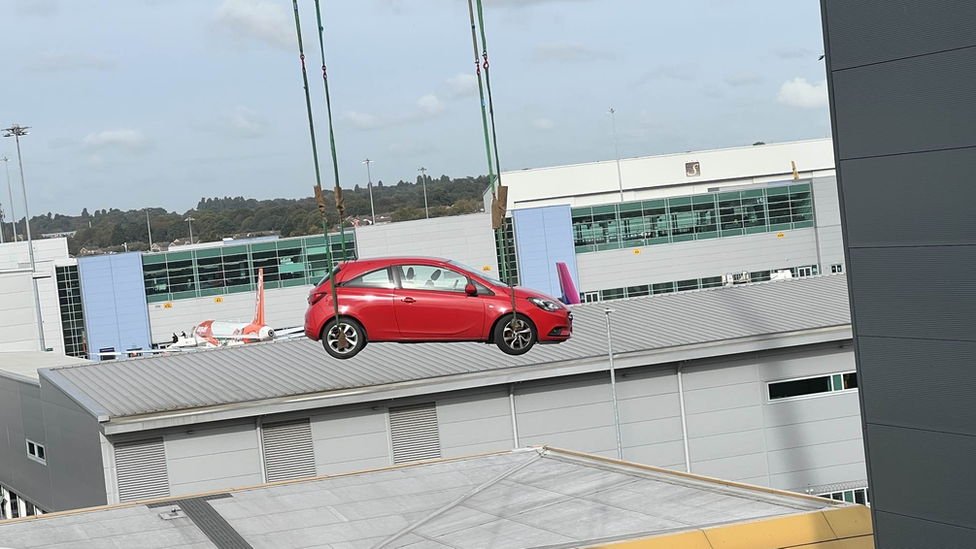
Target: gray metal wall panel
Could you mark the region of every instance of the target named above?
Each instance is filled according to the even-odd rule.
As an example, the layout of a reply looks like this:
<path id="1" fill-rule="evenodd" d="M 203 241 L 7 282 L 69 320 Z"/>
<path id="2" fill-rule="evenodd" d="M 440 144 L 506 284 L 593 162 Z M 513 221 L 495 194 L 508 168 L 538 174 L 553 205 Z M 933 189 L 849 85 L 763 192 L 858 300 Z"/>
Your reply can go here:
<path id="1" fill-rule="evenodd" d="M 440 424 L 442 456 L 447 457 L 465 456 L 486 451 L 498 451 L 512 449 L 514 445 L 511 415 L 487 417 L 481 419 Z"/>
<path id="2" fill-rule="evenodd" d="M 692 473 L 734 481 L 763 476 L 767 474 L 765 455 L 760 452 L 757 453 L 707 461 L 692 462 Z"/>
<path id="3" fill-rule="evenodd" d="M 516 387 L 516 405 L 521 446 L 544 444 L 585 452 L 594 452 L 616 451 L 616 438 L 613 423 L 613 413 L 609 382 L 604 376 L 587 376 L 565 380 L 527 383 Z"/>
<path id="4" fill-rule="evenodd" d="M 848 440 L 772 451 L 768 453 L 769 474 L 780 474 L 854 464 L 864 464 L 863 442 L 860 437 Z M 859 480 L 857 479 L 843 479 L 847 480 Z"/>
<path id="5" fill-rule="evenodd" d="M 369 408 L 357 408 L 353 409 L 315 415 L 311 416 L 311 426 L 317 475 L 343 473 L 392 465 L 386 412 Z"/>
<path id="6" fill-rule="evenodd" d="M 972 328 L 973 312 L 976 308 L 976 286 L 968 282 L 967 273 L 976 272 L 976 248 L 952 246 L 930 246 L 915 248 L 881 248 L 851 249 L 851 292 L 862 305 L 854 309 L 858 336 L 976 341 L 976 332 Z"/>
<path id="7" fill-rule="evenodd" d="M 758 364 L 758 374 L 762 381 L 773 381 L 785 379 L 835 373 L 855 370 L 855 364 L 853 347 L 848 341 L 844 348 L 832 347 L 824 347 L 813 352 L 784 354 L 780 356 L 773 355 Z"/>
<path id="8" fill-rule="evenodd" d="M 690 437 L 696 437 L 718 435 L 736 432 L 744 432 L 763 428 L 763 415 L 762 406 L 754 406 L 694 414 L 687 414 L 686 420 Z"/>
<path id="9" fill-rule="evenodd" d="M 832 466 L 819 467 L 807 470 L 775 474 L 770 475 L 770 485 L 775 488 L 796 491 L 804 491 L 809 487 L 835 484 L 839 482 L 848 482 L 852 480 L 862 480 L 867 478 L 865 462 Z M 871 497 L 873 502 L 875 498 L 872 490 Z"/>
<path id="10" fill-rule="evenodd" d="M 258 435 L 255 423 L 250 421 L 241 423 L 232 423 L 209 429 L 194 429 L 192 433 L 182 431 L 164 436 L 171 495 L 183 495 L 259 484 L 263 483 Z"/>
<path id="11" fill-rule="evenodd" d="M 861 443 L 862 431 L 859 415 L 856 414 L 838 418 L 799 423 L 777 427 L 770 427 L 765 430 L 766 444 L 768 451 L 773 451 L 799 448 L 804 449 L 816 446 L 838 442 L 855 440 Z M 830 406 L 831 401 L 820 401 L 819 406 L 824 407 Z M 863 447 L 857 450 L 863 462 Z"/>
<path id="12" fill-rule="evenodd" d="M 845 187 L 844 192 L 848 206 L 850 239 L 852 247 L 921 245 L 936 244 L 976 244 L 976 216 L 972 216 L 972 206 L 976 201 L 976 185 L 919 185 L 926 181 L 950 181 L 976 173 L 976 148 L 954 150 L 930 152 L 881 158 L 872 158 L 842 161 L 842 166 L 847 177 L 861 183 Z M 920 212 L 931 212 L 935 214 L 922 223 L 919 219 Z"/>
<path id="13" fill-rule="evenodd" d="M 107 504 L 106 483 L 100 439 L 100 429 L 97 420 L 56 387 L 42 378 L 40 382 L 40 397 L 43 403 L 44 426 L 48 457 L 47 471 L 52 492 L 52 499 L 49 510 L 58 511 Z M 43 506 L 46 502 L 37 502 Z"/>
<path id="14" fill-rule="evenodd" d="M 861 337 L 860 342 L 862 367 L 859 377 L 867 388 L 865 407 L 867 415 L 876 423 L 898 427 L 931 430 L 976 436 L 976 408 L 973 404 L 976 390 L 976 342 L 958 341 L 905 340 L 885 338 Z M 876 395 L 883 398 L 871 398 Z"/>
<path id="15" fill-rule="evenodd" d="M 837 122 L 835 128 L 840 160 L 873 156 L 972 146 L 976 145 L 976 134 L 972 130 L 971 123 L 976 117 L 976 102 L 972 102 L 971 91 L 976 85 L 976 47 L 862 67 L 855 70 L 833 72 L 834 109 Z"/>
<path id="16" fill-rule="evenodd" d="M 761 401 L 761 394 L 760 383 L 750 382 L 685 392 L 685 406 L 687 414 L 727 410 L 758 405 Z"/>
<path id="17" fill-rule="evenodd" d="M 765 443 L 763 429 L 759 429 L 751 431 L 738 432 L 727 434 L 696 438 L 689 438 L 689 449 L 693 465 L 699 462 L 714 460 L 737 456 L 761 453 L 765 452 Z M 761 474 L 767 473 L 764 468 Z"/>
<path id="18" fill-rule="evenodd" d="M 822 420 L 829 420 L 841 418 L 860 418 L 860 413 L 857 393 L 828 394 L 822 397 L 795 400 L 787 402 L 780 402 L 764 405 L 763 410 L 764 422 L 767 427 L 787 426 Z"/>
<path id="19" fill-rule="evenodd" d="M 827 0 L 825 4 L 829 21 L 829 39 L 833 50 L 832 69 L 838 70 L 973 45 L 971 21 L 976 20 L 976 4 L 968 0 L 942 0 L 921 2 L 917 0 Z"/>
<path id="20" fill-rule="evenodd" d="M 777 238 L 777 232 L 643 247 L 641 254 L 635 255 L 631 248 L 607 251 L 577 254 L 577 264 L 581 292 L 705 277 L 719 276 L 728 272 L 755 271 L 817 263 L 816 243 L 813 228 L 785 231 L 782 238 Z"/>
<path id="21" fill-rule="evenodd" d="M 655 444 L 625 447 L 623 453 L 624 460 L 677 470 L 684 471 L 685 469 L 683 444 L 681 440 Z"/>
<path id="22" fill-rule="evenodd" d="M 972 473 L 972 467 L 976 460 L 976 437 L 868 424 L 867 435 L 872 455 L 872 476 L 871 493 L 872 503 L 887 512 L 976 530 L 976 478 Z"/>
<path id="23" fill-rule="evenodd" d="M 758 379 L 755 361 L 747 360 L 738 361 L 724 361 L 714 364 L 698 366 L 684 369 L 682 383 L 687 394 L 699 389 L 716 388 L 745 383 L 754 382 Z"/>
<path id="24" fill-rule="evenodd" d="M 941 524 L 877 510 L 875 510 L 875 543 L 878 548 L 889 549 L 970 549 L 976 546 L 976 531 L 970 529 Z"/>

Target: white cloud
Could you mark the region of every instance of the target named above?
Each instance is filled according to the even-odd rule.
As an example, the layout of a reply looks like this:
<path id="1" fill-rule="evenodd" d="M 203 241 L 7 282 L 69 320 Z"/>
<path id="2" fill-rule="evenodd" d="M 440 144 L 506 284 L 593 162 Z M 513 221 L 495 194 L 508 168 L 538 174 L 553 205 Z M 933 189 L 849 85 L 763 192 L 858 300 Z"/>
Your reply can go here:
<path id="1" fill-rule="evenodd" d="M 531 121 L 532 127 L 538 130 L 545 131 L 552 130 L 555 126 L 554 122 L 550 119 L 546 118 L 538 118 Z"/>
<path id="2" fill-rule="evenodd" d="M 778 102 L 787 105 L 810 109 L 819 108 L 826 106 L 828 102 L 826 81 L 822 81 L 816 85 L 811 84 L 804 78 L 798 77 L 790 81 L 785 82 L 781 87 L 777 97 Z"/>
<path id="3" fill-rule="evenodd" d="M 386 114 L 374 114 L 357 111 L 347 111 L 342 117 L 358 129 L 366 130 L 393 127 L 434 118 L 444 113 L 446 109 L 444 102 L 435 94 L 426 94 L 417 100 L 415 110 Z"/>
<path id="4" fill-rule="evenodd" d="M 697 76 L 697 66 L 690 64 L 688 65 L 664 65 L 656 67 L 644 72 L 638 80 L 638 85 L 647 83 L 653 81 L 665 79 L 688 82 L 696 80 Z"/>
<path id="5" fill-rule="evenodd" d="M 38 56 L 32 63 L 24 68 L 29 72 L 66 72 L 78 70 L 90 70 L 101 71 L 113 69 L 115 65 L 113 61 L 101 56 L 90 54 L 47 54 Z"/>
<path id="6" fill-rule="evenodd" d="M 245 137 L 256 137 L 262 134 L 267 128 L 268 124 L 267 120 L 256 112 L 244 106 L 236 106 L 230 116 L 230 125 L 234 132 L 239 135 Z"/>
<path id="7" fill-rule="evenodd" d="M 433 94 L 427 94 L 418 99 L 417 105 L 421 113 L 430 117 L 438 116 L 445 111 L 445 106 L 442 100 Z"/>
<path id="8" fill-rule="evenodd" d="M 599 60 L 611 60 L 615 56 L 611 53 L 595 49 L 585 44 L 572 42 L 551 42 L 553 43 L 544 44 L 536 48 L 532 56 L 535 61 L 544 62 L 571 63 L 589 62 Z"/>
<path id="9" fill-rule="evenodd" d="M 60 10 L 61 6 L 59 0 L 18 0 L 15 5 L 15 12 L 19 15 L 41 17 L 49 17 L 57 14 Z"/>
<path id="10" fill-rule="evenodd" d="M 772 53 L 778 58 L 786 60 L 793 60 L 809 58 L 811 61 L 815 59 L 815 54 L 813 50 L 803 47 L 785 46 L 774 49 Z"/>
<path id="11" fill-rule="evenodd" d="M 754 71 L 746 69 L 725 75 L 724 79 L 727 84 L 738 87 L 741 86 L 748 86 L 762 83 L 762 77 Z"/>
<path id="12" fill-rule="evenodd" d="M 145 135 L 139 130 L 125 129 L 109 130 L 88 134 L 82 141 L 84 148 L 91 150 L 104 150 L 127 151 L 138 152 L 144 150 L 148 147 L 149 142 Z"/>
<path id="13" fill-rule="evenodd" d="M 272 2 L 263 0 L 225 0 L 213 14 L 211 21 L 214 28 L 236 41 L 256 40 L 273 47 L 285 50 L 290 50 L 295 47 L 297 40 L 293 30 L 289 12 L 283 3 Z"/>
<path id="14" fill-rule="evenodd" d="M 476 75 L 463 73 L 460 73 L 453 77 L 445 80 L 450 89 L 452 97 L 456 98 L 473 96 L 478 94 L 478 81 Z"/>

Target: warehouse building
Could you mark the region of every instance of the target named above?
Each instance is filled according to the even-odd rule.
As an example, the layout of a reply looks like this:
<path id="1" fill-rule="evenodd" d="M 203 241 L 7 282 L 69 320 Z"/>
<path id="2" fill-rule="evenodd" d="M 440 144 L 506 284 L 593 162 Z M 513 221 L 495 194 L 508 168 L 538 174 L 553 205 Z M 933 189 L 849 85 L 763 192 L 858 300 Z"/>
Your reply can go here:
<path id="1" fill-rule="evenodd" d="M 19 546 L 122 547 L 249 549 L 288 547 L 472 549 L 538 547 L 560 548 L 596 547 L 625 549 L 743 547 L 743 540 L 768 549 L 840 547 L 858 549 L 873 548 L 872 525 L 865 507 L 679 473 L 554 448 L 540 447 L 462 458 L 434 460 L 421 464 L 136 503 L 10 522 L 0 526 L 0 543 Z"/>
<path id="2" fill-rule="evenodd" d="M 353 360 L 333 361 L 313 341 L 301 340 L 223 348 L 210 351 L 40 369 L 39 384 L 42 414 L 3 411 L 0 419 L 25 416 L 24 437 L 45 448 L 45 461 L 4 485 L 46 511 L 180 495 L 441 458 L 549 444 L 608 457 L 626 460 L 770 487 L 859 502 L 867 501 L 846 282 L 843 276 L 822 276 L 616 301 L 611 315 L 619 424 L 616 420 L 608 370 L 607 314 L 599 303 L 576 307 L 576 336 L 564 344 L 540 347 L 521 357 L 508 357 L 483 344 L 372 344 Z M 0 406 L 25 406 L 33 400 L 4 395 Z M 27 452 L 24 439 L 10 442 L 14 451 Z"/>

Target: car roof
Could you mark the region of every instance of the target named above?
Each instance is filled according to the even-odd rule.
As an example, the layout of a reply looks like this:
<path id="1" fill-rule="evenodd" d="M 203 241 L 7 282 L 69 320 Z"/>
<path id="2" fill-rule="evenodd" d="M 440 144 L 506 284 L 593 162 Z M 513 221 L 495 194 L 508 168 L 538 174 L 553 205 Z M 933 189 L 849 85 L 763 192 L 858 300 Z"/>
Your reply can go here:
<path id="1" fill-rule="evenodd" d="M 449 260 L 443 258 L 424 256 L 389 256 L 387 257 L 379 257 L 360 259 L 348 262 L 349 265 L 373 265 L 377 266 L 399 264 L 415 263 L 428 264 L 444 264 L 449 263 Z"/>

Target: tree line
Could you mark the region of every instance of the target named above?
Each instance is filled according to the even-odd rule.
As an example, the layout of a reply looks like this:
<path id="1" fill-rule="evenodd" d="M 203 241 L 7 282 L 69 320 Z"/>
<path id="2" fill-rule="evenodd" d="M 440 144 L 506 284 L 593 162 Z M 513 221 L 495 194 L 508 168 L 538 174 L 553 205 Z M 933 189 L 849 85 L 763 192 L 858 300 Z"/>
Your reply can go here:
<path id="1" fill-rule="evenodd" d="M 185 219 L 192 218 L 193 242 L 260 234 L 279 234 L 282 238 L 322 233 L 322 221 L 314 198 L 258 200 L 241 197 L 201 198 L 196 207 L 183 213 L 168 211 L 162 208 L 148 208 L 153 243 L 167 245 L 177 240 L 187 242 L 189 237 L 189 222 Z M 79 216 L 48 213 L 31 217 L 31 233 L 36 239 L 45 234 L 78 231 L 68 241 L 70 254 L 76 255 L 85 250 L 146 250 L 150 247 L 145 209 L 124 211 L 112 208 L 92 211 L 84 207 Z M 475 213 L 483 209 L 482 194 L 489 184 L 486 176 L 454 178 L 444 175 L 436 179 L 427 177 L 427 200 L 430 217 Z M 422 179 L 419 175 L 416 181 L 399 181 L 394 185 L 386 185 L 380 180 L 373 185 L 373 202 L 377 216 L 389 216 L 393 222 L 424 218 L 425 214 Z M 369 188 L 357 185 L 354 189 L 342 189 L 346 224 L 351 226 L 353 218 L 368 218 L 371 214 Z M 327 224 L 330 231 L 338 228 L 338 218 L 331 190 L 325 188 Z M 17 222 L 18 238 L 24 238 L 24 218 Z M 5 222 L 2 229 L 6 238 L 11 239 L 11 225 Z"/>

